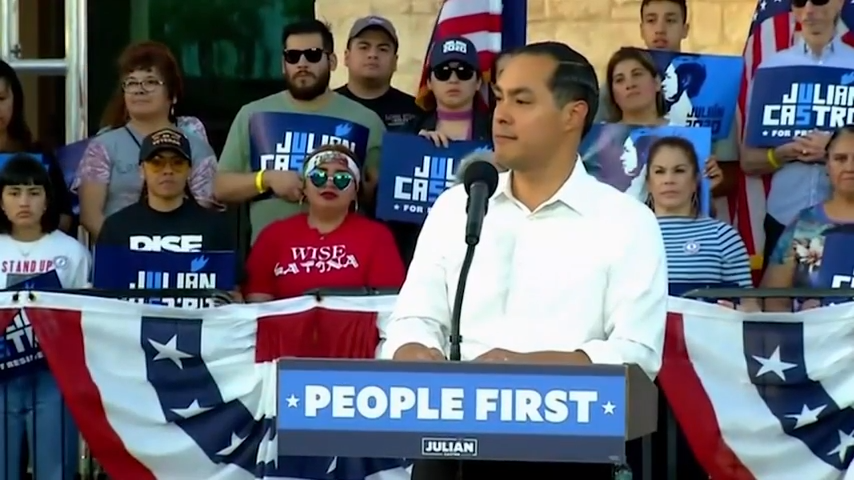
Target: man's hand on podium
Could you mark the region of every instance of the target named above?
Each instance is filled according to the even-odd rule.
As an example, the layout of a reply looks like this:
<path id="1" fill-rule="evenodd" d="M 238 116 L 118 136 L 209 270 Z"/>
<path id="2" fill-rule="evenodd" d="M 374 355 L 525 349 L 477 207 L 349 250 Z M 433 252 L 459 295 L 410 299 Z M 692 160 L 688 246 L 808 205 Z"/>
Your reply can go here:
<path id="1" fill-rule="evenodd" d="M 393 360 L 410 361 L 445 361 L 446 359 L 444 355 L 440 350 L 433 348 L 429 348 L 424 345 L 417 343 L 408 343 L 400 347 L 393 355 Z"/>
<path id="2" fill-rule="evenodd" d="M 525 363 L 524 354 L 498 348 L 494 348 L 479 356 L 474 360 L 480 362 L 498 362 L 521 363 Z"/>

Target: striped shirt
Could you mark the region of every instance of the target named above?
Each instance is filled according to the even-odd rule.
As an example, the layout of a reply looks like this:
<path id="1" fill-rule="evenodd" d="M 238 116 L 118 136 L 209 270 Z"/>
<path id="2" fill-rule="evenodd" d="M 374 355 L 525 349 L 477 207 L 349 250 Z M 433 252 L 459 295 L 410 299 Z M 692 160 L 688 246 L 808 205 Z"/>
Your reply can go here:
<path id="1" fill-rule="evenodd" d="M 670 284 L 689 284 L 697 286 L 707 286 L 728 285 L 748 288 L 752 286 L 749 258 L 744 243 L 737 232 L 730 225 L 711 218 L 659 217 L 658 219 L 665 245 L 668 269 L 668 280 Z"/>

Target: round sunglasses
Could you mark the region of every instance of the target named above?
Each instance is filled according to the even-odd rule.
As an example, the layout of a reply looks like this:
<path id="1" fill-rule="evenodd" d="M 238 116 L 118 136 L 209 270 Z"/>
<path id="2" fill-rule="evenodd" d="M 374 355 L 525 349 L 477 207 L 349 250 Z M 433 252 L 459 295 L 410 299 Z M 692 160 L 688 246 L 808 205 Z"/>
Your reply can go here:
<path id="1" fill-rule="evenodd" d="M 324 170 L 317 169 L 310 171 L 307 177 L 314 187 L 321 188 L 328 184 L 330 177 L 334 187 L 339 190 L 344 190 L 348 188 L 355 179 L 351 173 L 342 171 L 336 172 L 331 175 Z"/>
<path id="2" fill-rule="evenodd" d="M 792 0 L 792 6 L 797 8 L 801 8 L 805 7 L 808 2 L 809 2 L 816 6 L 822 6 L 828 4 L 830 0 Z"/>

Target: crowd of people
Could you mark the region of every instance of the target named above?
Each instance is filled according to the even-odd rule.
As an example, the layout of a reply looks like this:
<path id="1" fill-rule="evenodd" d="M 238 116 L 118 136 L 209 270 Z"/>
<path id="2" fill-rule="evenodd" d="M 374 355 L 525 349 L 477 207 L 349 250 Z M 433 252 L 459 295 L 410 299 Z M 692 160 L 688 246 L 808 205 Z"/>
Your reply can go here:
<path id="1" fill-rule="evenodd" d="M 328 26 L 319 20 L 287 24 L 282 33 L 283 91 L 247 104 L 236 113 L 221 154 L 216 155 L 199 118 L 174 116 L 184 91 L 179 66 L 167 47 L 154 41 L 130 45 L 119 60 L 119 85 L 102 118 L 102 130 L 90 139 L 72 185 L 66 186 L 55 156 L 36 143 L 24 119 L 24 95 L 17 74 L 0 60 L 0 150 L 13 154 L 0 168 L 3 214 L 0 218 L 0 273 L 8 289 L 34 276 L 55 270 L 62 288 L 82 288 L 88 284 L 93 255 L 72 237 L 72 194 L 79 196 L 79 222 L 95 244 L 128 248 L 133 235 L 201 235 L 200 251 L 236 250 L 240 242 L 222 210 L 248 204 L 252 248 L 240 254 L 239 274 L 231 296 L 235 301 L 264 302 L 295 297 L 317 288 L 401 288 L 410 266 L 421 278 L 436 274 L 432 269 L 455 260 L 444 257 L 442 244 L 453 242 L 442 225 L 424 226 L 430 237 L 419 241 L 420 225 L 374 220 L 383 133 L 390 131 L 423 136 L 440 147 L 457 140 L 495 141 L 497 167 L 521 173 L 531 170 L 529 157 L 549 146 L 577 152 L 578 144 L 553 143 L 562 121 L 581 137 L 595 121 L 647 126 L 667 125 L 660 74 L 644 49 L 623 47 L 610 57 L 601 88 L 589 60 L 564 45 L 549 41 L 500 54 L 494 65 L 481 65 L 474 45 L 465 38 L 439 38 L 429 57 L 429 99 L 421 106 L 414 97 L 391 86 L 401 39 L 390 20 L 374 16 L 356 20 L 343 45 L 337 45 Z M 833 133 L 815 132 L 772 150 L 740 147 L 738 124 L 728 136 L 716 143 L 702 170 L 694 145 L 678 137 L 663 137 L 651 146 L 643 179 L 649 193 L 645 208 L 607 197 L 626 219 L 597 224 L 599 235 L 638 242 L 638 231 L 624 230 L 649 214 L 659 224 L 648 236 L 663 246 L 669 294 L 676 295 L 700 286 L 753 287 L 750 261 L 743 242 L 732 226 L 701 213 L 698 202 L 700 180 L 705 177 L 718 197 L 732 189 L 733 170 L 741 167 L 749 174 L 773 173 L 766 226 L 764 287 L 810 286 L 804 275 L 816 264 L 815 244 L 830 227 L 854 221 L 854 127 L 845 127 Z M 71 479 L 77 455 L 57 457 L 64 448 L 76 451 L 73 426 L 41 413 L 42 409 L 61 410 L 61 398 L 45 366 L 4 382 L 0 400 L 5 454 L 0 456 L 4 478 L 19 478 L 24 436 L 37 439 L 35 463 L 41 479 Z M 353 122 L 370 130 L 365 158 L 343 145 L 322 146 L 309 154 L 301 171 L 251 169 L 249 119 L 256 112 L 308 113 Z M 767 60 L 767 65 L 844 65 L 854 58 L 854 52 L 835 36 L 841 0 L 793 2 L 794 15 L 806 19 L 799 44 Z M 269 341 L 280 356 L 371 358 L 378 340 L 376 325 L 305 325 Z M 679 51 L 688 32 L 686 0 L 643 0 L 639 16 L 641 37 L 647 49 Z M 569 171 L 546 198 L 539 199 L 522 184 L 513 184 L 515 198 L 499 208 L 537 215 L 551 196 L 581 213 L 603 208 L 578 192 L 599 192 L 600 187 L 587 183 L 583 165 L 570 157 L 559 160 Z M 538 230 L 535 255 L 566 248 L 556 230 Z M 790 300 L 723 304 L 747 310 L 792 311 Z M 329 77 L 341 61 L 349 74 L 347 83 L 333 90 Z M 628 242 L 625 259 L 644 263 L 645 271 L 656 272 L 655 258 L 635 258 Z M 518 81 L 521 67 L 529 77 L 522 86 L 501 83 L 506 68 L 515 70 L 508 82 Z M 486 71 L 494 84 L 488 102 L 479 94 Z M 581 343 L 610 333 L 593 329 L 572 342 Z M 441 348 L 399 357 L 445 356 Z M 517 250 L 511 263 L 540 261 Z M 641 362 L 654 378 L 661 359 Z M 805 299 L 795 308 L 819 307 L 819 301 Z M 477 284 L 495 282 L 486 268 Z M 689 464 L 684 479 L 703 474 Z M 543 91 L 523 86 L 541 79 Z M 427 300 L 409 295 L 410 307 Z M 542 123 L 554 111 L 555 126 Z M 540 311 L 547 306 L 526 305 L 527 311 Z M 41 418 L 33 427 L 33 410 Z M 660 346 L 647 353 L 660 356 Z M 450 42 L 461 48 L 441 48 Z M 589 86 L 578 78 L 594 79 Z"/>

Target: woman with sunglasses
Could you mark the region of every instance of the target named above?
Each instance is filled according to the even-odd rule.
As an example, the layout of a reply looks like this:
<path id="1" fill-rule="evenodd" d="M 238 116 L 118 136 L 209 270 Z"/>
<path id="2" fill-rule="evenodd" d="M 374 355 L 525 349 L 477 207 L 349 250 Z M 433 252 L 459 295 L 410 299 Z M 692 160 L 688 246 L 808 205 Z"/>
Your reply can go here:
<path id="1" fill-rule="evenodd" d="M 243 295 L 248 302 L 261 302 L 302 296 L 313 290 L 399 289 L 405 277 L 404 268 L 393 239 L 386 226 L 357 214 L 356 203 L 362 173 L 353 152 L 340 145 L 329 145 L 317 149 L 306 159 L 303 176 L 305 181 L 303 201 L 309 206 L 306 213 L 273 222 L 261 231 L 249 254 Z M 374 359 L 380 336 L 375 314 L 367 313 L 340 316 L 322 315 L 289 316 L 280 321 L 274 316 L 262 322 L 264 334 L 258 334 L 256 352 L 259 361 L 271 361 L 284 357 Z M 401 466 L 402 460 L 378 459 L 338 458 L 337 472 L 348 472 L 347 478 L 363 478 L 374 472 Z M 283 471 L 286 477 L 305 478 L 298 466 L 317 462 L 294 460 L 290 464 L 294 471 Z"/>
<path id="2" fill-rule="evenodd" d="M 166 128 L 153 133 L 142 140 L 138 163 L 138 174 L 141 178 L 142 190 L 137 202 L 118 211 L 105 219 L 96 245 L 135 249 L 130 239 L 135 236 L 173 236 L 196 235 L 202 239 L 199 251 L 235 251 L 236 237 L 222 213 L 203 208 L 195 200 L 191 191 L 190 182 L 193 156 L 190 139 L 178 129 Z"/>
<path id="3" fill-rule="evenodd" d="M 852 245 L 854 225 L 854 124 L 838 129 L 829 139 L 826 152 L 827 162 L 825 167 L 832 192 L 827 200 L 817 205 L 802 210 L 785 229 L 770 256 L 762 284 L 763 288 L 851 288 L 852 283 L 850 279 L 854 256 Z M 820 306 L 823 302 L 817 299 L 799 299 L 794 302 L 788 298 L 766 299 L 765 311 L 787 312 L 793 310 L 803 310 Z"/>
<path id="4" fill-rule="evenodd" d="M 491 117 L 485 104 L 478 96 L 481 85 L 481 73 L 477 50 L 471 41 L 462 37 L 453 37 L 434 44 L 430 56 L 430 74 L 426 83 L 431 93 L 426 101 L 426 113 L 411 124 L 410 130 L 433 141 L 438 146 L 447 146 L 450 141 L 471 140 L 492 142 Z"/>

